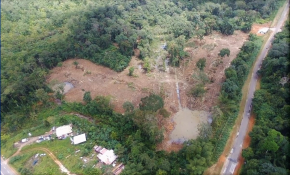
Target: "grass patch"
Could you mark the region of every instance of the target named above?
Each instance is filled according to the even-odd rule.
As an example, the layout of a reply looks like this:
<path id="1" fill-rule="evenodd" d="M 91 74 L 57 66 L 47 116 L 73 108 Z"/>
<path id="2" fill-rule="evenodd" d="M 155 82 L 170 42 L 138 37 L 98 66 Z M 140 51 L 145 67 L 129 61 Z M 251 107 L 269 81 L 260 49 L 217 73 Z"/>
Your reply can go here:
<path id="1" fill-rule="evenodd" d="M 55 122 L 55 118 L 58 116 L 60 108 L 56 107 L 57 108 L 50 109 L 44 110 L 46 109 L 41 110 L 40 112 L 36 114 L 38 118 L 33 122 L 29 122 L 25 123 L 22 130 L 8 135 L 6 134 L 1 135 L 1 150 L 2 154 L 5 158 L 9 158 L 11 156 L 18 150 L 15 146 L 14 148 L 14 143 L 18 142 L 25 138 L 29 138 L 28 133 L 32 133 L 32 137 L 43 135 L 46 132 L 50 131 L 51 127 L 54 126 L 59 126 L 59 124 Z M 45 128 L 44 124 L 44 120 L 48 120 L 50 122 L 50 126 Z"/>
<path id="2" fill-rule="evenodd" d="M 136 89 L 134 83 L 133 82 L 129 82 L 127 83 L 128 87 L 132 90 L 135 90 Z"/>
<path id="3" fill-rule="evenodd" d="M 13 144 L 22 140 L 20 139 L 29 138 L 28 133 L 31 133 L 32 135 L 32 137 L 37 136 L 43 135 L 46 132 L 50 130 L 51 129 L 43 126 L 45 125 L 38 125 L 40 126 L 33 127 L 29 129 L 25 129 L 18 133 L 13 135 L 9 135 L 10 138 L 7 141 L 3 142 L 2 139 L 2 135 L 1 138 L 1 149 L 2 155 L 6 158 L 8 158 L 14 154 L 17 150 L 16 146 L 15 148 Z"/>
<path id="4" fill-rule="evenodd" d="M 192 42 L 188 42 L 185 44 L 185 48 L 186 47 L 198 48 L 198 47 L 195 43 L 194 41 L 190 41 Z"/>
<path id="5" fill-rule="evenodd" d="M 81 172 L 82 167 L 87 166 L 87 164 L 93 164 L 97 163 L 97 159 L 96 155 L 92 156 L 94 153 L 92 147 L 95 145 L 92 143 L 87 143 L 76 145 L 72 145 L 70 140 L 71 139 L 67 138 L 63 140 L 44 141 L 40 143 L 26 146 L 22 149 L 22 152 L 26 152 L 32 149 L 42 148 L 46 148 L 50 150 L 58 160 L 62 162 L 62 163 L 67 169 L 73 173 L 81 173 L 82 171 Z M 92 161 L 85 162 L 79 157 L 84 157 L 86 156 Z M 76 152 L 77 150 L 81 150 L 77 153 Z"/>
<path id="6" fill-rule="evenodd" d="M 202 49 L 204 49 L 208 51 L 211 51 L 218 45 L 214 44 L 207 44 L 203 46 L 202 45 Z"/>
<path id="7" fill-rule="evenodd" d="M 145 93 L 149 93 L 150 91 L 150 89 L 148 88 L 143 88 L 142 87 L 141 92 Z"/>
<path id="8" fill-rule="evenodd" d="M 58 165 L 46 154 L 45 156 L 38 156 L 36 159 L 35 156 L 37 154 L 42 154 L 46 152 L 34 150 L 33 151 L 21 154 L 17 156 L 11 158 L 9 163 L 19 172 L 22 174 L 49 174 L 53 175 L 58 174 L 62 174 L 60 170 Z M 34 166 L 33 164 L 37 159 L 37 162 Z"/>

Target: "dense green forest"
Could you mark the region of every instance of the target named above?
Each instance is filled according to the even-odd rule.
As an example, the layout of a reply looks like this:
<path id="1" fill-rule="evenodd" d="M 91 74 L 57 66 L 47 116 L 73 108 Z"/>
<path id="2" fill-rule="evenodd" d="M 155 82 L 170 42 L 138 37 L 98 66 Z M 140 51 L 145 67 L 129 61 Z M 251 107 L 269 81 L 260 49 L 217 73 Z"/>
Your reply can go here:
<path id="1" fill-rule="evenodd" d="M 85 104 L 63 102 L 63 105 L 56 107 L 50 95 L 52 91 L 45 83 L 45 79 L 51 69 L 67 59 L 74 58 L 84 58 L 108 67 L 116 71 L 121 71 L 128 66 L 134 49 L 138 48 L 141 52 L 140 59 L 154 59 L 154 43 L 161 41 L 169 43 L 167 50 L 172 65 L 178 65 L 179 60 L 186 56 L 182 43 L 189 38 L 196 37 L 202 40 L 203 36 L 211 34 L 213 30 L 229 36 L 236 30 L 249 31 L 253 22 L 269 18 L 271 14 L 280 4 L 275 0 L 237 1 L 229 0 L 221 2 L 217 0 L 167 0 L 163 1 L 137 0 L 132 1 L 122 0 L 116 1 L 110 0 L 102 1 L 78 0 L 56 1 L 34 1 L 30 0 L 22 1 L 1 1 L 1 128 L 1 147 L 9 148 L 9 137 L 23 129 L 38 125 L 44 126 L 43 122 L 47 118 L 38 116 L 44 109 L 50 109 L 58 113 L 69 112 L 76 112 L 90 116 L 98 123 L 83 124 L 68 117 L 59 118 L 58 124 L 73 123 L 83 129 L 88 135 L 88 139 L 92 140 L 105 147 L 114 149 L 117 153 L 120 161 L 127 165 L 122 174 L 202 174 L 204 170 L 215 162 L 223 149 L 236 118 L 241 97 L 241 89 L 261 45 L 261 40 L 252 34 L 243 46 L 239 54 L 226 71 L 226 81 L 223 83 L 219 106 L 213 107 L 213 118 L 212 129 L 202 131 L 208 133 L 197 139 L 186 142 L 182 150 L 177 153 L 167 153 L 163 151 L 156 151 L 156 144 L 161 142 L 163 138 L 162 130 L 158 129 L 156 116 L 164 114 L 163 101 L 158 95 L 151 95 L 143 99 L 139 109 L 133 109 L 129 103 L 123 105 L 127 112 L 123 115 L 114 112 L 108 99 L 104 97 L 98 97 L 92 100 L 88 92 L 84 98 Z M 85 145 L 87 150 L 92 149 L 92 145 Z"/>
<path id="2" fill-rule="evenodd" d="M 276 34 L 272 47 L 269 52 L 268 55 L 263 62 L 262 67 L 259 73 L 262 76 L 261 81 L 261 89 L 255 92 L 253 102 L 253 111 L 256 115 L 256 122 L 251 134 L 250 132 L 251 142 L 250 147 L 244 150 L 242 154 L 245 159 L 246 164 L 243 165 L 242 174 L 274 174 L 285 175 L 290 173 L 290 153 L 289 149 L 290 119 L 290 89 L 289 80 L 290 72 L 289 68 L 290 64 L 290 56 L 289 49 L 290 37 L 289 33 L 290 27 L 289 19 L 284 29 L 281 33 Z"/>

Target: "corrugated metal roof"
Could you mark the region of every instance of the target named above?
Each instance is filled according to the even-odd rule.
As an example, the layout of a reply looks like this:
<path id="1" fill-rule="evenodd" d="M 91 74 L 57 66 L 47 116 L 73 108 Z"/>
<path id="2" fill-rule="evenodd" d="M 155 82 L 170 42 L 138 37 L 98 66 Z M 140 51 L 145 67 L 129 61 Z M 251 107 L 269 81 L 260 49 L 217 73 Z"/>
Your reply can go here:
<path id="1" fill-rule="evenodd" d="M 72 126 L 70 125 L 66 125 L 56 128 L 56 133 L 57 137 L 59 137 L 63 135 L 65 135 L 71 133 L 72 133 Z"/>
<path id="2" fill-rule="evenodd" d="M 270 28 L 263 28 L 259 30 L 258 33 L 267 33 L 269 29 Z"/>
<path id="3" fill-rule="evenodd" d="M 96 156 L 103 162 L 108 165 L 112 164 L 112 162 L 114 162 L 116 160 L 117 156 L 115 155 L 113 150 L 106 150 L 105 148 L 104 153 L 101 153 Z"/>
<path id="4" fill-rule="evenodd" d="M 73 144 L 75 145 L 86 141 L 86 137 L 85 133 L 77 136 L 75 136 L 73 138 Z"/>

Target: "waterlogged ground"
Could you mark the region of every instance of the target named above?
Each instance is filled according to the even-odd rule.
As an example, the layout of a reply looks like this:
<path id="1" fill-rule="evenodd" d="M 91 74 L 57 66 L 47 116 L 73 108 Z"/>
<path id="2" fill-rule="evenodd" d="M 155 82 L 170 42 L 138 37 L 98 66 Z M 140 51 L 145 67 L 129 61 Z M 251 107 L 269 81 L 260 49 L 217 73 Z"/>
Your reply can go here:
<path id="1" fill-rule="evenodd" d="M 70 90 L 74 88 L 73 84 L 72 84 L 68 82 L 62 82 L 64 83 L 56 84 L 51 88 L 55 91 L 60 91 L 61 93 L 61 86 L 63 89 L 63 94 L 65 94 L 69 92 Z"/>
<path id="2" fill-rule="evenodd" d="M 206 123 L 209 115 L 209 113 L 205 111 L 201 111 L 193 110 L 195 111 L 190 110 L 187 108 L 182 108 L 177 112 L 173 118 L 173 119 L 176 124 L 174 129 L 170 135 L 170 141 L 176 143 L 182 143 L 186 140 L 192 139 L 196 139 L 198 135 L 198 125 L 201 123 Z"/>

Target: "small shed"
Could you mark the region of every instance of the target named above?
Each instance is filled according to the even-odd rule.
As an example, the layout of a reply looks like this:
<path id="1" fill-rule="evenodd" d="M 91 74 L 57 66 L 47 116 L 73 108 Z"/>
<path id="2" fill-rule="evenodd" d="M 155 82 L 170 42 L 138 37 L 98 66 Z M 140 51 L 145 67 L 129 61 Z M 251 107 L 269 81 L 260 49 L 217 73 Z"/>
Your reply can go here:
<path id="1" fill-rule="evenodd" d="M 77 136 L 74 136 L 73 139 L 72 144 L 76 145 L 77 144 L 82 143 L 86 141 L 86 137 L 85 133 Z"/>
<path id="2" fill-rule="evenodd" d="M 112 171 L 114 175 L 118 175 L 122 172 L 125 167 L 122 163 L 120 164 Z"/>
<path id="3" fill-rule="evenodd" d="M 71 133 L 72 133 L 72 126 L 70 125 L 66 125 L 56 128 L 56 136 L 59 137 L 64 136 L 65 134 L 65 136 Z"/>
<path id="4" fill-rule="evenodd" d="M 259 30 L 258 33 L 261 34 L 266 34 L 268 32 L 269 28 L 263 28 Z"/>
<path id="5" fill-rule="evenodd" d="M 94 149 L 95 151 L 99 153 L 100 153 L 100 152 L 103 148 L 103 147 L 96 145 L 95 144 Z"/>

